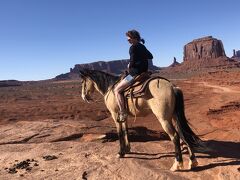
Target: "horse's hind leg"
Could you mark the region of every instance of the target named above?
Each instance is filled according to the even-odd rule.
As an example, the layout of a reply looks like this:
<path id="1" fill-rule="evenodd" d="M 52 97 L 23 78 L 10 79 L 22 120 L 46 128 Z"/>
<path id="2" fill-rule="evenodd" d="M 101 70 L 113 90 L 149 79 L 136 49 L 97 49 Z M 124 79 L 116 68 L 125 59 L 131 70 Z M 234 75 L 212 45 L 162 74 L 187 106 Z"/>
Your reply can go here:
<path id="1" fill-rule="evenodd" d="M 170 170 L 173 171 L 175 171 L 183 169 L 183 162 L 181 150 L 180 143 L 180 139 L 178 134 L 173 126 L 171 122 L 171 120 L 166 120 L 162 118 L 158 118 L 158 119 L 166 133 L 168 134 L 175 147 L 175 159 L 174 163 L 171 168 Z"/>
<path id="2" fill-rule="evenodd" d="M 189 154 L 189 167 L 187 168 L 191 169 L 198 166 L 198 162 L 192 149 L 188 144 L 187 147 Z"/>
<path id="3" fill-rule="evenodd" d="M 183 141 L 184 149 L 186 147 L 189 154 L 189 162 L 188 169 L 191 169 L 198 166 L 198 162 L 194 153 L 192 149 L 189 145 L 184 142 Z M 179 129 L 176 130 L 179 131 Z M 174 119 L 176 118 L 175 116 Z"/>

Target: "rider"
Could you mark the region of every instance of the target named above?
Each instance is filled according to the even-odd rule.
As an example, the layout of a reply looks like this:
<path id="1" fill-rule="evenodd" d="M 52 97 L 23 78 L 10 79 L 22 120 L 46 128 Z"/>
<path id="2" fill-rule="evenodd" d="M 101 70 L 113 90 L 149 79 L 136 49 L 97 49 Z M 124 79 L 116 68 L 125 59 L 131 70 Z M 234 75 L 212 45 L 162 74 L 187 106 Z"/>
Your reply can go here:
<path id="1" fill-rule="evenodd" d="M 127 112 L 125 108 L 124 101 L 123 90 L 131 84 L 135 76 L 140 75 L 140 74 L 148 71 L 148 60 L 153 58 L 152 54 L 151 54 L 143 44 L 145 43 L 145 40 L 141 38 L 140 34 L 138 31 L 134 30 L 129 30 L 131 31 L 126 32 L 126 34 L 128 41 L 131 45 L 130 50 L 129 48 L 130 60 L 128 66 L 128 75 L 118 83 L 114 90 L 114 91 L 119 108 L 119 121 L 123 122 L 124 121 L 126 120 L 127 116 Z"/>

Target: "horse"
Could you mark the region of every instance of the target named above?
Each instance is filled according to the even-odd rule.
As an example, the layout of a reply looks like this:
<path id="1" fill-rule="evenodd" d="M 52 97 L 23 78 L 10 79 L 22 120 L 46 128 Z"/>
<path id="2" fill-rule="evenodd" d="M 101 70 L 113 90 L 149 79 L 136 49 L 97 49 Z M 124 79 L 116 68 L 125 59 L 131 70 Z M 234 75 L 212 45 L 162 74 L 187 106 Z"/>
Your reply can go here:
<path id="1" fill-rule="evenodd" d="M 198 162 L 194 153 L 194 150 L 200 151 L 206 147 L 204 143 L 191 129 L 185 116 L 184 107 L 184 102 L 183 93 L 181 89 L 173 84 L 165 78 L 158 77 L 150 81 L 147 85 L 146 93 L 141 97 L 134 98 L 128 101 L 129 115 L 141 116 L 144 117 L 150 113 L 154 113 L 164 130 L 169 136 L 175 147 L 175 160 L 170 170 L 173 171 L 183 170 L 183 161 L 180 143 L 180 139 L 187 145 L 187 149 L 189 153 L 189 169 L 195 168 L 198 164 Z M 116 126 L 119 138 L 120 146 L 119 157 L 123 158 L 126 154 L 130 153 L 130 144 L 128 140 L 128 130 L 127 121 L 121 122 L 118 121 L 118 113 L 119 109 L 114 92 L 114 88 L 119 81 L 120 77 L 102 71 L 85 69 L 81 69 L 80 73 L 82 90 L 81 94 L 84 101 L 89 102 L 91 99 L 91 94 L 96 90 L 104 97 L 104 101 L 107 108 L 111 114 Z"/>

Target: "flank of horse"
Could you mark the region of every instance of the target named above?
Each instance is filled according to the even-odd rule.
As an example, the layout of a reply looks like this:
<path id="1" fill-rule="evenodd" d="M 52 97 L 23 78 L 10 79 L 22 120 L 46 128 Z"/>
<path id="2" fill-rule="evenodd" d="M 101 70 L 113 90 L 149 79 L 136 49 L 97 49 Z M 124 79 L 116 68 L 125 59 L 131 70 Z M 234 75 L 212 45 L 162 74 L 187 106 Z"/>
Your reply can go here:
<path id="1" fill-rule="evenodd" d="M 160 123 L 165 131 L 169 136 L 175 147 L 175 160 L 170 170 L 175 171 L 183 169 L 183 162 L 180 144 L 180 137 L 187 146 L 189 154 L 189 169 L 196 167 L 198 163 L 193 151 L 195 150 L 202 151 L 207 148 L 204 143 L 192 130 L 189 126 L 184 113 L 184 103 L 183 94 L 181 90 L 165 79 L 158 77 L 160 78 L 155 78 L 149 82 L 144 96 L 131 99 L 128 99 L 129 115 L 144 116 L 148 115 L 150 113 L 154 113 Z M 120 77 L 96 70 L 83 69 L 79 72 L 82 80 L 82 96 L 83 100 L 89 102 L 91 94 L 96 90 L 103 95 L 106 106 L 110 112 L 113 119 L 116 125 L 119 138 L 120 146 L 119 157 L 124 157 L 125 154 L 130 153 L 130 145 L 128 140 L 127 125 L 127 121 L 123 122 L 117 122 L 119 108 L 118 107 L 114 93 L 114 87 L 119 81 Z M 175 125 L 175 128 L 173 124 L 173 120 Z"/>

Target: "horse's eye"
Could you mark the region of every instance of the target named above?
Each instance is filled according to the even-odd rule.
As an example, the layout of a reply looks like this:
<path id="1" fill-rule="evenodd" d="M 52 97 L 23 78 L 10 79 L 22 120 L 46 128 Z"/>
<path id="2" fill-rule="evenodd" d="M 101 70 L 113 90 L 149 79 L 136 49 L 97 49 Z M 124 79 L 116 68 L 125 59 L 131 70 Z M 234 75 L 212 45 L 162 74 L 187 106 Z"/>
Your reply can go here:
<path id="1" fill-rule="evenodd" d="M 83 78 L 81 78 L 80 81 L 82 83 L 84 83 L 85 79 Z"/>

